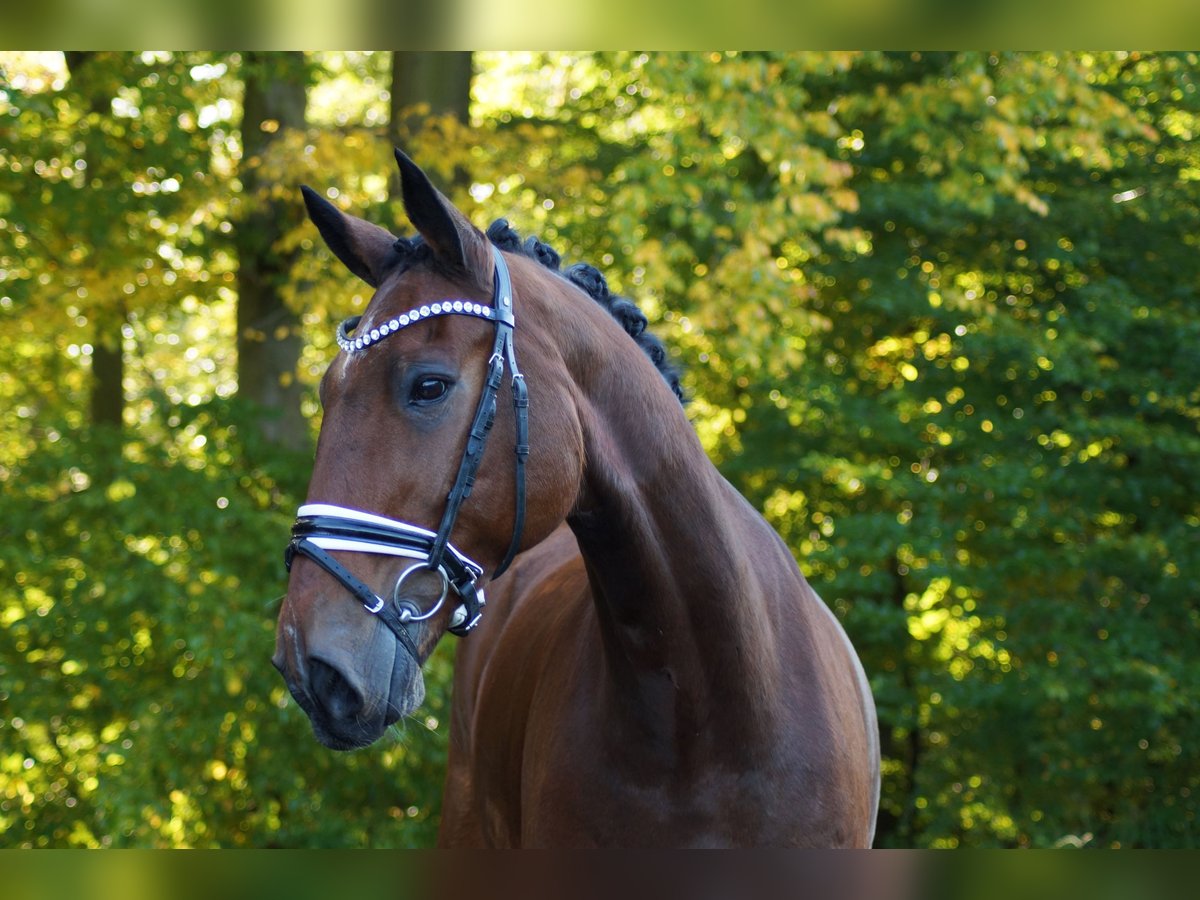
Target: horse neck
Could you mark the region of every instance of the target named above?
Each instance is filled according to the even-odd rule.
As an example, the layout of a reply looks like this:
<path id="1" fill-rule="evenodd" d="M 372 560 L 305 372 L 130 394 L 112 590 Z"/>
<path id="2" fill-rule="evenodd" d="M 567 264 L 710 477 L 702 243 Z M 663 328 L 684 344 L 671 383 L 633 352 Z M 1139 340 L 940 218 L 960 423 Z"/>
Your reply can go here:
<path id="1" fill-rule="evenodd" d="M 592 348 L 577 383 L 582 395 L 579 411 L 587 462 L 580 500 L 569 519 L 587 565 L 618 704 L 641 712 L 650 721 L 673 721 L 675 728 L 714 730 L 718 719 L 746 735 L 755 717 L 770 712 L 777 687 L 775 640 L 768 604 L 783 580 L 790 591 L 799 575 L 778 538 L 710 463 L 677 400 L 634 343 L 613 329 L 604 329 L 611 344 Z"/>

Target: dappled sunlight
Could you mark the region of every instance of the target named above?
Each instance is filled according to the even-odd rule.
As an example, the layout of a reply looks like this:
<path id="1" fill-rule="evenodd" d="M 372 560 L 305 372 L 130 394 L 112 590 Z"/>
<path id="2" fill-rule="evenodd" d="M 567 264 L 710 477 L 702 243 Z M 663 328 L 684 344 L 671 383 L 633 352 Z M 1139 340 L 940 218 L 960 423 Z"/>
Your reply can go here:
<path id="1" fill-rule="evenodd" d="M 684 370 L 689 416 L 706 453 L 774 526 L 860 650 L 879 706 L 884 754 L 881 842 L 890 846 L 1171 846 L 1195 843 L 1198 781 L 1184 749 L 1195 745 L 1199 619 L 1186 576 L 1197 568 L 1200 403 L 1196 313 L 1200 100 L 1195 53 L 566 53 L 475 53 L 469 123 L 419 105 L 406 149 L 481 228 L 497 217 L 604 271 L 614 290 L 635 297 Z M 244 159 L 242 53 L 99 53 L 77 81 L 62 52 L 0 54 L 0 293 L 0 476 L 8 538 L 0 546 L 0 827 L 11 846 L 402 846 L 431 842 L 437 826 L 454 647 L 441 645 L 427 668 L 428 701 L 370 752 L 335 755 L 321 749 L 269 663 L 288 527 L 311 466 L 311 446 L 285 453 L 262 437 L 264 415 L 238 394 L 238 223 L 257 205 L 294 212 L 264 254 L 287 261 L 271 274 L 290 318 L 243 325 L 248 347 L 297 340 L 297 359 L 276 378 L 299 392 L 308 437 L 321 423 L 316 384 L 337 352 L 334 324 L 365 309 L 373 289 L 344 271 L 301 215 L 300 185 L 399 234 L 410 233 L 390 177 L 391 53 L 312 53 L 303 128 L 264 118 L 262 154 Z M 98 383 L 108 374 L 123 426 L 96 426 Z"/>
<path id="2" fill-rule="evenodd" d="M 213 439 L 201 444 L 184 436 L 181 458 L 170 461 L 172 447 L 139 450 L 140 462 L 110 460 L 102 443 L 59 441 L 59 454 L 22 467 L 21 478 L 37 484 L 65 460 L 79 460 L 89 474 L 55 502 L 8 490 L 8 510 L 36 537 L 33 557 L 13 545 L 0 554 L 0 570 L 17 589 L 0 595 L 0 616 L 9 644 L 4 687 L 6 750 L 0 763 L 0 818 L 17 846 L 235 846 L 261 843 L 253 834 L 304 832 L 322 807 L 317 797 L 299 807 L 274 799 L 299 777 L 285 757 L 306 725 L 299 714 L 280 716 L 292 703 L 268 666 L 273 625 L 261 598 L 279 587 L 277 535 L 287 533 L 277 486 L 268 474 L 238 470 L 242 452 L 230 435 L 233 424 L 206 426 Z M 316 764 L 331 780 L 369 792 L 369 783 L 404 765 L 405 753 L 376 759 L 325 759 Z M 427 818 L 428 798 L 415 807 Z"/>

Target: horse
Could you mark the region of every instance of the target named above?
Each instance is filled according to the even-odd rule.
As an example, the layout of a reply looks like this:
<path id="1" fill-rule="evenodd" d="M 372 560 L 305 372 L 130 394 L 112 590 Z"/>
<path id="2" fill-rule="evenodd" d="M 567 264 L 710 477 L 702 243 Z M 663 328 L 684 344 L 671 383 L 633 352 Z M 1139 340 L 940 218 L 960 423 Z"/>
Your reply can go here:
<path id="1" fill-rule="evenodd" d="M 286 555 L 290 572 L 272 659 L 320 743 L 337 751 L 366 747 L 424 701 L 422 665 L 445 633 L 458 635 L 439 845 L 492 847 L 715 846 L 868 847 L 873 839 L 880 784 L 878 725 L 868 678 L 841 624 L 809 586 L 784 542 L 709 461 L 688 419 L 675 370 L 635 304 L 610 292 L 600 272 L 582 263 L 562 270 L 557 253 L 534 238 L 524 243 L 503 219 L 483 233 L 442 194 L 417 164 L 397 149 L 404 208 L 417 233 L 405 238 L 341 210 L 305 186 L 308 215 L 334 255 L 375 291 L 364 312 L 337 327 L 338 353 L 319 383 L 323 415 L 307 500 L 299 509 Z"/>

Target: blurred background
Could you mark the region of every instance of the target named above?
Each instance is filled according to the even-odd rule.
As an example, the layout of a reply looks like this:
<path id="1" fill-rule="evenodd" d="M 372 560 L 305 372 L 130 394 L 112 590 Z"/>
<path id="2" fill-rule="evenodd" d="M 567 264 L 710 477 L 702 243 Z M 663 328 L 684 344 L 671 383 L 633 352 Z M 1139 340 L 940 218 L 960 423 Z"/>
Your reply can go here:
<path id="1" fill-rule="evenodd" d="M 320 748 L 269 662 L 289 525 L 306 487 L 320 415 L 314 386 L 333 355 L 335 323 L 363 309 L 371 294 L 333 259 L 304 217 L 298 185 L 309 184 L 344 209 L 407 234 L 390 149 L 402 146 L 480 227 L 501 216 L 559 249 L 567 262 L 590 261 L 642 306 L 684 370 L 691 417 L 714 463 L 776 526 L 860 650 L 879 706 L 885 761 L 878 844 L 889 847 L 1158 847 L 1194 845 L 1200 772 L 1200 612 L 1193 580 L 1200 560 L 1200 147 L 1198 53 L 837 52 L 0 52 L 0 846 L 401 847 L 432 844 L 441 790 L 453 648 L 448 638 L 428 668 L 426 705 L 380 744 L 349 756 Z"/>

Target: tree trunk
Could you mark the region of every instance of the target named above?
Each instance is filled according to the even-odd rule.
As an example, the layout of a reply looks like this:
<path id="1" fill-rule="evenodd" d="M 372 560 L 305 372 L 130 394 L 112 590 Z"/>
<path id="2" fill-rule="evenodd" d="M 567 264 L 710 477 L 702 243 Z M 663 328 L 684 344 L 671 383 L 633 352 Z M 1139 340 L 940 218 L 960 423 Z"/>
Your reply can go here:
<path id="1" fill-rule="evenodd" d="M 426 103 L 430 115 L 454 114 L 461 122 L 468 122 L 472 73 L 472 53 L 467 51 L 395 51 L 393 55 L 389 136 L 395 143 L 401 144 L 420 128 L 422 116 L 412 108 Z"/>
<path id="2" fill-rule="evenodd" d="M 123 424 L 124 397 L 123 388 L 125 369 L 122 328 L 128 319 L 123 299 L 118 299 L 114 307 L 95 308 L 90 315 L 94 326 L 91 361 L 93 377 L 89 401 L 90 421 L 93 427 L 109 427 L 120 429 Z M 71 87 L 86 107 L 89 121 L 85 133 L 85 149 L 82 155 L 92 173 L 103 171 L 105 154 L 93 145 L 105 137 L 97 119 L 111 114 L 111 97 L 104 91 L 102 79 L 90 76 L 96 51 L 65 51 L 64 56 L 71 79 Z"/>
<path id="3" fill-rule="evenodd" d="M 394 51 L 392 57 L 392 73 L 390 91 L 390 118 L 387 135 L 394 145 L 404 149 L 409 146 L 411 137 L 419 132 L 426 116 L 453 115 L 465 124 L 469 119 L 471 81 L 473 76 L 472 52 L 467 51 Z M 391 181 L 391 193 L 394 200 L 401 196 L 398 173 Z"/>
<path id="4" fill-rule="evenodd" d="M 281 290 L 289 278 L 295 253 L 279 251 L 278 241 L 297 224 L 303 208 L 296 198 L 280 200 L 270 197 L 271 184 L 263 171 L 265 162 L 287 130 L 305 128 L 307 71 L 302 51 L 273 52 L 247 52 L 244 58 L 244 113 L 242 127 L 243 154 L 240 168 L 242 211 L 236 224 L 234 243 L 238 256 L 237 344 L 239 397 L 258 411 L 261 436 L 271 445 L 300 451 L 308 446 L 311 437 L 301 410 L 302 389 L 296 371 L 302 347 L 299 316 L 285 304 Z"/>

